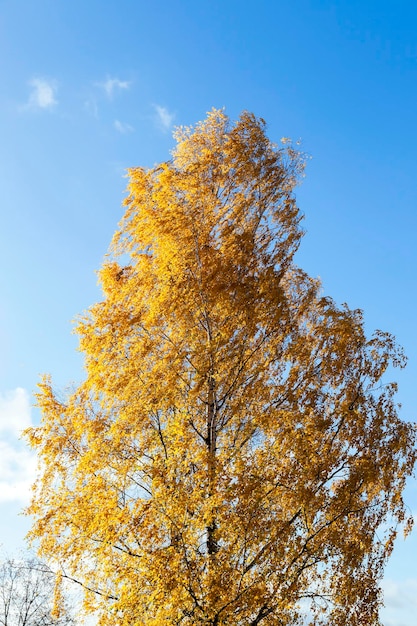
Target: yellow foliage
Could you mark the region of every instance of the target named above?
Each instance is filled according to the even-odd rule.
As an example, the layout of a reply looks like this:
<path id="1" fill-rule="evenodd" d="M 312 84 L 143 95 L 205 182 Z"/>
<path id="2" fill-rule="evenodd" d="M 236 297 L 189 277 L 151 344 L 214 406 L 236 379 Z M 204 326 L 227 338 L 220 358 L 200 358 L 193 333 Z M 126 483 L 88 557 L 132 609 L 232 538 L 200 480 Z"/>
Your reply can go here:
<path id="1" fill-rule="evenodd" d="M 294 265 L 293 258 L 303 233 L 293 191 L 303 169 L 303 158 L 286 139 L 279 148 L 268 140 L 263 121 L 245 112 L 234 125 L 222 111 L 213 111 L 195 128 L 178 129 L 172 160 L 149 170 L 131 169 L 126 212 L 112 243 L 111 257 L 99 272 L 105 298 L 82 317 L 77 328 L 87 370 L 85 381 L 62 402 L 54 393 L 49 378 L 41 383 L 38 401 L 43 416 L 41 427 L 27 431 L 30 442 L 39 454 L 42 470 L 29 511 L 35 520 L 30 536 L 40 542 L 40 555 L 52 555 L 86 587 L 86 609 L 99 611 L 101 625 L 275 626 L 296 623 L 300 602 L 310 601 L 313 623 L 356 626 L 378 624 L 379 580 L 398 522 L 409 528 L 401 495 L 415 460 L 414 427 L 398 419 L 391 386 L 378 383 L 389 364 L 403 365 L 403 357 L 390 335 L 379 332 L 367 339 L 360 311 L 341 308 L 320 293 L 320 284 Z"/>

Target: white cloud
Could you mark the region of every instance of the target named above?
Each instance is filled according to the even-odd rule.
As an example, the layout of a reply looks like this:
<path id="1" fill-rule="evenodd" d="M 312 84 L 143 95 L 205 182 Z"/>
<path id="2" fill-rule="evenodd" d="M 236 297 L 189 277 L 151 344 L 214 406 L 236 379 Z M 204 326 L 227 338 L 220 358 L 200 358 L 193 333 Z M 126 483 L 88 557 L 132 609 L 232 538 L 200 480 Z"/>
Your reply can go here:
<path id="1" fill-rule="evenodd" d="M 108 77 L 105 82 L 97 84 L 103 88 L 107 96 L 111 98 L 117 90 L 125 90 L 130 89 L 131 81 L 123 81 L 117 78 L 112 78 Z"/>
<path id="2" fill-rule="evenodd" d="M 127 123 L 122 122 L 116 119 L 114 122 L 114 126 L 116 130 L 122 134 L 126 134 L 130 133 L 134 131 L 133 127 Z"/>
<path id="3" fill-rule="evenodd" d="M 154 106 L 157 116 L 157 121 L 159 125 L 164 131 L 168 131 L 172 124 L 176 114 L 170 112 L 167 108 L 159 105 Z"/>
<path id="4" fill-rule="evenodd" d="M 23 388 L 18 388 L 13 391 L 0 394 L 0 436 L 4 433 L 9 433 L 18 436 L 22 430 L 31 425 L 31 410 L 27 393 Z"/>
<path id="5" fill-rule="evenodd" d="M 33 108 L 52 109 L 57 103 L 56 94 L 57 88 L 55 82 L 39 78 L 34 78 L 29 81 L 29 84 L 32 88 L 29 98 L 28 107 Z"/>
<path id="6" fill-rule="evenodd" d="M 27 503 L 30 497 L 30 490 L 35 477 L 36 467 L 36 456 L 20 438 L 22 430 L 32 425 L 30 401 L 27 392 L 20 387 L 12 391 L 0 395 L 0 502 L 17 501 L 23 503 Z"/>
<path id="7" fill-rule="evenodd" d="M 399 581 L 388 578 L 382 580 L 382 587 L 384 595 L 384 608 L 382 611 L 382 621 L 387 626 L 414 626 L 415 622 L 415 615 L 417 608 L 417 579 L 415 578 Z"/>

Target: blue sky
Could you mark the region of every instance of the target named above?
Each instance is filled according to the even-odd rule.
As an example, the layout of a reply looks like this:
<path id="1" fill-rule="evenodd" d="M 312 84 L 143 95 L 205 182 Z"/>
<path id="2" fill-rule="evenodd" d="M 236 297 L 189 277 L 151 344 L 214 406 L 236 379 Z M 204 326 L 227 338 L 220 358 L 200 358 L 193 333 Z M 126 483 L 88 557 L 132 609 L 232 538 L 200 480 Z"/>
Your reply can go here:
<path id="1" fill-rule="evenodd" d="M 9 551 L 21 548 L 28 521 L 19 516 L 34 470 L 34 460 L 16 437 L 22 427 L 38 420 L 32 397 L 40 373 L 50 371 L 58 388 L 82 378 L 82 359 L 71 331 L 71 320 L 100 297 L 95 274 L 122 213 L 126 167 L 138 165 L 149 166 L 166 159 L 173 144 L 171 131 L 176 124 L 192 124 L 204 118 L 208 109 L 224 107 L 233 119 L 245 108 L 264 118 L 273 141 L 285 136 L 302 140 L 302 147 L 310 156 L 304 181 L 297 194 L 307 232 L 298 255 L 298 263 L 311 274 L 322 278 L 325 294 L 364 310 L 368 331 L 378 328 L 394 333 L 410 358 L 405 372 L 395 372 L 404 419 L 416 419 L 417 333 L 416 329 L 417 135 L 417 5 L 411 0 L 263 0 L 240 2 L 236 0 L 161 0 L 155 3 L 138 0 L 0 0 L 0 346 L 0 542 Z M 385 626 L 411 626 L 417 606 L 416 533 L 405 543 L 400 540 L 386 572 Z M 412 511 L 416 509 L 417 483 L 410 483 L 406 498 Z"/>

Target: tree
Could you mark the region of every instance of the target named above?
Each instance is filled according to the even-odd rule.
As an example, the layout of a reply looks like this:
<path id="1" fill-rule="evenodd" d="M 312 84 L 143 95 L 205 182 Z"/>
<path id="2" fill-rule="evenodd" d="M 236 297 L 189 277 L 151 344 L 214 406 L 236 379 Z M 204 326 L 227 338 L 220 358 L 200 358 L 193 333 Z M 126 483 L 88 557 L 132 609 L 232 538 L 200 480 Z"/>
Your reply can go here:
<path id="1" fill-rule="evenodd" d="M 72 626 L 74 622 L 68 603 L 61 597 L 60 606 L 54 606 L 54 598 L 55 576 L 47 566 L 36 559 L 19 560 L 9 558 L 0 563 L 0 626 Z"/>
<path id="2" fill-rule="evenodd" d="M 361 311 L 338 306 L 322 294 L 320 285 L 295 265 L 293 258 L 303 234 L 293 190 L 303 170 L 303 157 L 287 142 L 277 148 L 266 136 L 264 122 L 245 112 L 234 125 L 222 111 L 212 111 L 202 124 L 178 130 L 172 160 L 151 169 L 131 168 L 127 210 L 99 275 L 105 298 L 80 319 L 77 330 L 85 357 L 86 380 L 63 400 L 54 393 L 49 377 L 43 380 L 38 400 L 43 416 L 41 426 L 27 432 L 40 457 L 41 473 L 29 512 L 35 518 L 31 538 L 40 540 L 40 555 L 54 554 L 86 588 L 86 608 L 99 610 L 102 624 L 242 626 L 296 624 L 299 620 L 349 626 L 378 624 L 379 581 L 399 526 L 411 529 L 401 494 L 415 462 L 415 427 L 399 419 L 394 401 L 395 385 L 380 382 L 389 365 L 402 366 L 405 360 L 391 335 L 379 331 L 366 338 Z"/>

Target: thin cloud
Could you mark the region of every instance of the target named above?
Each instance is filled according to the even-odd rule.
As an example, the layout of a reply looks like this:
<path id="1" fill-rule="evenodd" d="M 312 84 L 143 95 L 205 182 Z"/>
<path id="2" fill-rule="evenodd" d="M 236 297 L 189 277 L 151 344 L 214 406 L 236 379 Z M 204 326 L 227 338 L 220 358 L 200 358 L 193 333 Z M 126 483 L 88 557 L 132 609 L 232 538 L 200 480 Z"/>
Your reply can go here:
<path id="1" fill-rule="evenodd" d="M 15 501 L 26 504 L 30 500 L 31 486 L 34 481 L 36 470 L 36 456 L 21 439 L 22 430 L 32 425 L 30 401 L 27 392 L 20 387 L 10 392 L 0 395 L 0 502 L 8 502 Z"/>
<path id="2" fill-rule="evenodd" d="M 114 122 L 114 127 L 118 132 L 122 134 L 126 134 L 130 133 L 134 131 L 133 127 L 127 123 L 122 122 L 116 119 Z"/>
<path id="3" fill-rule="evenodd" d="M 18 388 L 12 391 L 4 393 L 0 393 L 0 436 L 7 434 L 11 434 L 15 436 L 19 435 L 21 431 L 31 425 L 31 412 L 27 392 L 22 388 Z"/>
<path id="4" fill-rule="evenodd" d="M 123 81 L 118 78 L 114 78 L 108 77 L 105 82 L 97 84 L 103 88 L 108 98 L 112 98 L 114 94 L 118 91 L 123 90 L 128 90 L 131 85 L 131 81 Z"/>
<path id="5" fill-rule="evenodd" d="M 34 78 L 29 81 L 29 84 L 32 88 L 29 98 L 28 107 L 31 108 L 52 109 L 57 103 L 56 94 L 57 88 L 55 82 L 39 78 Z"/>
<path id="6" fill-rule="evenodd" d="M 415 614 L 417 607 L 417 578 L 411 578 L 400 582 L 385 577 L 382 582 L 382 586 L 384 598 L 384 608 L 382 612 L 383 621 L 386 626 L 414 626 L 415 622 Z"/>
<path id="7" fill-rule="evenodd" d="M 171 127 L 176 114 L 170 112 L 167 108 L 159 105 L 154 106 L 157 116 L 157 120 L 158 124 L 164 131 L 168 131 Z"/>
<path id="8" fill-rule="evenodd" d="M 91 99 L 87 99 L 84 103 L 84 109 L 96 119 L 98 119 L 99 116 L 98 111 L 98 106 L 96 100 L 93 98 L 89 98 Z"/>

